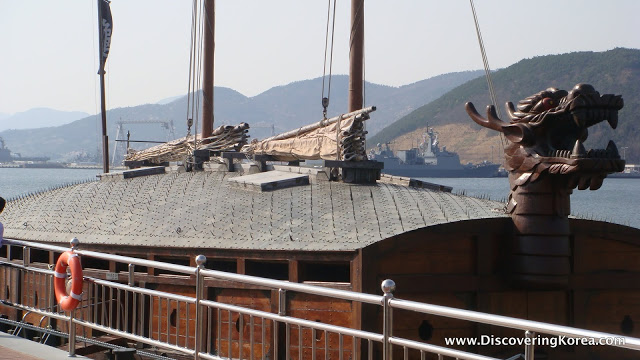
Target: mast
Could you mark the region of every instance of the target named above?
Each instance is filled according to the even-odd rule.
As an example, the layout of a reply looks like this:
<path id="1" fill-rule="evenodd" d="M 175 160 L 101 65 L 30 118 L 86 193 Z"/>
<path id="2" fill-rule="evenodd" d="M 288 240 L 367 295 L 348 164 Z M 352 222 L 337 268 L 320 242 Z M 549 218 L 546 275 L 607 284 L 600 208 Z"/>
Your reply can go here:
<path id="1" fill-rule="evenodd" d="M 109 173 L 109 167 L 108 152 L 109 154 L 108 145 L 108 141 L 106 117 L 105 92 L 104 75 L 104 71 L 105 70 L 101 69 L 100 74 L 100 80 L 101 102 L 101 118 L 102 134 L 103 156 L 103 173 Z"/>
<path id="2" fill-rule="evenodd" d="M 202 132 L 202 139 L 211 136 L 213 129 L 213 124 L 214 120 L 213 116 L 214 106 L 213 102 L 214 96 L 214 50 L 215 44 L 214 40 L 215 24 L 215 0 L 205 0 L 204 5 L 204 38 L 203 83 Z"/>
<path id="3" fill-rule="evenodd" d="M 111 14 L 108 0 L 97 0 L 98 14 L 99 50 L 99 59 L 100 63 L 98 72 L 100 79 L 101 105 L 102 140 L 103 150 L 103 173 L 109 173 L 108 145 L 108 141 L 106 117 L 106 103 L 105 94 L 104 69 L 110 46 L 112 27 L 112 23 Z"/>
<path id="4" fill-rule="evenodd" d="M 350 45 L 349 85 L 348 113 L 363 108 L 363 67 L 364 45 L 364 0 L 352 0 L 351 5 L 351 22 Z"/>

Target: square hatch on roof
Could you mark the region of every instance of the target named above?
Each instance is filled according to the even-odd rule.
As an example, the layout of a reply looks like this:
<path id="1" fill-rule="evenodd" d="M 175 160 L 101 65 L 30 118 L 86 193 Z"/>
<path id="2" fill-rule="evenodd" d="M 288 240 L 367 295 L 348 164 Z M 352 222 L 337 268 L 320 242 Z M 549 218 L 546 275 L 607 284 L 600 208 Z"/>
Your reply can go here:
<path id="1" fill-rule="evenodd" d="M 259 191 L 270 191 L 290 187 L 304 185 L 309 185 L 309 176 L 305 174 L 301 174 L 279 171 L 273 171 L 263 172 L 231 178 L 228 181 L 242 187 L 249 188 L 253 188 Z"/>

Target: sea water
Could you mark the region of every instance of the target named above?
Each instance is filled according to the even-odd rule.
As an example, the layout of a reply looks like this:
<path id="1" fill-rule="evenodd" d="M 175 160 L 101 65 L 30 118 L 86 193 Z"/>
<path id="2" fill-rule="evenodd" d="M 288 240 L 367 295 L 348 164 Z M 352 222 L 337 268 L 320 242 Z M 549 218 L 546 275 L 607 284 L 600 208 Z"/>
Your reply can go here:
<path id="1" fill-rule="evenodd" d="M 96 180 L 96 175 L 101 173 L 101 169 L 72 169 L 56 168 L 52 169 L 40 168 L 0 168 L 0 196 L 9 199 L 17 196 L 49 189 L 69 184 L 86 181 Z"/>
<path id="2" fill-rule="evenodd" d="M 640 215 L 637 204 L 640 204 L 640 179 L 613 178 L 605 180 L 603 186 L 598 191 L 582 190 L 574 190 L 571 199 L 572 214 L 585 218 L 607 221 L 640 228 Z M 23 194 L 50 189 L 67 184 L 96 179 L 96 175 L 100 173 L 101 169 L 42 169 L 0 168 L 0 196 L 9 199 Z M 498 201 L 505 201 L 509 192 L 508 178 L 427 178 L 421 179 L 430 182 L 453 187 L 453 192 L 470 196 L 483 197 Z"/>
<path id="3" fill-rule="evenodd" d="M 638 211 L 640 202 L 640 179 L 626 178 L 607 178 L 600 189 L 596 191 L 574 189 L 571 198 L 571 214 L 583 218 L 606 221 L 640 228 L 640 215 Z M 420 180 L 453 187 L 453 193 L 464 194 L 469 196 L 482 197 L 505 202 L 509 193 L 509 183 L 507 177 L 497 178 L 424 178 Z"/>

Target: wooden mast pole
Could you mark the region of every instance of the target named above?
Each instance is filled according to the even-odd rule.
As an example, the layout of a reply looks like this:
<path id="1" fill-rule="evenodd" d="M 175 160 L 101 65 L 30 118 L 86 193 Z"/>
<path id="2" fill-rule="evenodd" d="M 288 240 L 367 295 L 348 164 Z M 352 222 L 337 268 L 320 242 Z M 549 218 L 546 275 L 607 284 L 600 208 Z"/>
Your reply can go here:
<path id="1" fill-rule="evenodd" d="M 205 0 L 204 5 L 204 48 L 203 91 L 202 135 L 202 139 L 211 136 L 213 129 L 214 118 L 213 117 L 214 105 L 213 101 L 214 97 L 214 50 L 215 44 L 214 40 L 215 24 L 215 0 Z"/>
<path id="2" fill-rule="evenodd" d="M 101 112 L 102 134 L 103 170 L 104 173 L 109 173 L 108 144 L 106 116 L 106 103 L 105 90 L 104 75 L 105 73 L 104 68 L 105 64 L 104 51 L 104 32 L 102 20 L 102 0 L 97 0 L 98 14 L 99 49 L 99 63 L 100 61 L 99 70 L 100 83 L 101 101 Z"/>
<path id="3" fill-rule="evenodd" d="M 351 22 L 350 45 L 349 85 L 348 112 L 350 112 L 361 109 L 363 106 L 363 67 L 364 45 L 364 0 L 352 0 L 351 5 Z"/>

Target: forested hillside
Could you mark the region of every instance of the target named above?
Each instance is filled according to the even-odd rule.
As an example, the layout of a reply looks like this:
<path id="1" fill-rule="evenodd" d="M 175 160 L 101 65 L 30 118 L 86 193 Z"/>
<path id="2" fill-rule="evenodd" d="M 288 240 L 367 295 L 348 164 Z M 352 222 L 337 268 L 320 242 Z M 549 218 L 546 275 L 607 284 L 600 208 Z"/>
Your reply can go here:
<path id="1" fill-rule="evenodd" d="M 615 141 L 621 153 L 625 153 L 628 163 L 640 163 L 640 115 L 640 50 L 618 48 L 609 51 L 601 52 L 580 52 L 558 55 L 543 56 L 523 60 L 507 68 L 493 72 L 492 77 L 500 108 L 504 114 L 504 103 L 510 101 L 515 103 L 530 95 L 550 87 L 554 87 L 570 90 L 575 84 L 583 82 L 592 84 L 601 94 L 607 93 L 622 94 L 625 104 L 619 115 L 619 124 L 617 130 L 613 130 L 605 123 L 597 125 L 589 129 L 589 138 L 586 143 L 587 147 L 605 147 L 609 138 Z M 484 109 L 490 102 L 486 79 L 482 77 L 470 81 L 452 90 L 433 102 L 421 107 L 387 127 L 369 139 L 368 144 L 388 142 L 397 149 L 410 147 L 427 125 L 434 127 L 440 134 L 440 143 L 447 146 L 449 150 L 459 151 L 464 161 L 478 162 L 493 157 L 498 160 L 497 150 L 501 145 L 498 136 L 472 122 L 464 110 L 464 104 L 468 101 L 473 102 L 478 109 Z M 506 114 L 502 119 L 507 121 Z"/>

